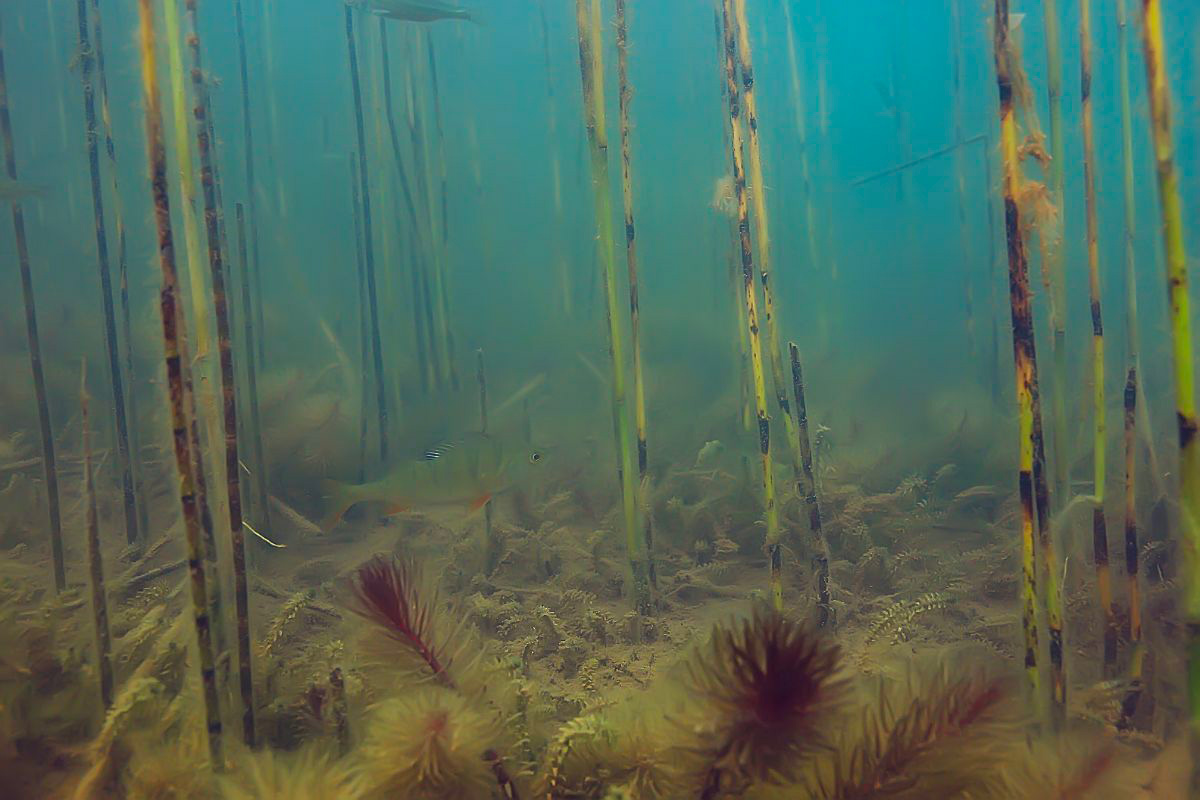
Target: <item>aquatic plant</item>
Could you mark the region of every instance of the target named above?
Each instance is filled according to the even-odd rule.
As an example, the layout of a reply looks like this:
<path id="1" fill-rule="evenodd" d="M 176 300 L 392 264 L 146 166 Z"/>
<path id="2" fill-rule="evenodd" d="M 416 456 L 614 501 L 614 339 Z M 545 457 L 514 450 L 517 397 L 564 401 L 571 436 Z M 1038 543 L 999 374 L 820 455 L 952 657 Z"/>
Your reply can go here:
<path id="1" fill-rule="evenodd" d="M 627 555 L 631 572 L 633 602 L 640 613 L 648 613 L 652 604 L 648 579 L 647 555 L 639 544 L 637 497 L 634 475 L 635 469 L 630 439 L 628 402 L 625 383 L 626 360 L 624 336 L 619 312 L 607 153 L 608 142 L 605 116 L 602 47 L 599 0 L 576 0 L 576 16 L 585 122 L 589 146 L 595 223 L 597 230 L 600 266 L 605 295 L 608 339 L 612 374 L 610 383 L 612 412 L 618 462 Z"/>
<path id="2" fill-rule="evenodd" d="M 11 209 L 26 326 L 26 336 L 38 415 L 41 452 L 47 491 L 48 538 L 50 543 L 55 590 L 61 593 L 66 587 L 66 579 L 59 496 L 57 461 L 45 381 L 34 291 L 23 209 L 19 202 L 11 202 Z M 17 170 L 4 59 L 2 18 L 0 21 L 0 136 L 3 140 L 5 173 L 9 180 L 17 181 Z"/>
<path id="3" fill-rule="evenodd" d="M 684 762 L 681 779 L 706 800 L 735 792 L 754 783 L 777 783 L 794 779 L 807 756 L 824 746 L 829 717 L 843 698 L 844 680 L 839 673 L 839 649 L 774 611 L 758 608 L 751 618 L 734 625 L 716 627 L 707 646 L 699 649 L 685 664 L 684 690 L 692 700 L 681 721 L 680 742 L 675 745 L 678 757 Z"/>
<path id="4" fill-rule="evenodd" d="M 174 455 L 179 482 L 178 489 L 186 536 L 193 618 L 198 644 L 198 663 L 205 703 L 205 719 L 210 757 L 215 764 L 220 763 L 222 729 L 214 664 L 208 590 L 200 514 L 197 499 L 197 453 L 191 452 L 196 448 L 194 395 L 187 390 L 183 357 L 185 351 L 183 310 L 178 301 L 178 281 L 170 216 L 166 155 L 157 71 L 153 9 L 152 0 L 139 0 L 139 32 L 147 145 L 162 283 L 160 306 Z"/>
<path id="5" fill-rule="evenodd" d="M 1179 478 L 1181 546 L 1184 557 L 1184 578 L 1183 609 L 1188 628 L 1187 658 L 1190 731 L 1193 753 L 1200 751 L 1200 453 L 1195 397 L 1193 347 L 1188 290 L 1188 268 L 1171 126 L 1170 97 L 1166 68 L 1162 10 L 1158 0 L 1143 0 L 1143 49 L 1151 116 L 1162 234 L 1167 266 L 1167 280 L 1174 363 L 1175 402 L 1179 450 Z M 1193 763 L 1192 792 L 1200 788 L 1200 767 Z"/>
<path id="6" fill-rule="evenodd" d="M 725 76 L 730 123 L 730 145 L 737 213 L 742 279 L 743 319 L 749 332 L 750 354 L 766 523 L 766 536 L 769 564 L 769 585 L 773 604 L 776 609 L 782 609 L 782 552 L 779 542 L 779 523 L 771 449 L 770 428 L 768 416 L 757 298 L 754 280 L 754 261 L 751 242 L 741 119 L 740 95 L 737 87 L 735 63 L 737 52 L 737 43 L 734 27 L 732 0 L 722 0 L 722 29 L 724 34 Z"/>
<path id="7" fill-rule="evenodd" d="M 84 494 L 86 505 L 86 531 L 87 553 L 93 617 L 93 627 L 97 648 L 97 655 L 101 700 L 106 711 L 112 704 L 113 694 L 113 671 L 111 653 L 111 634 L 109 626 L 108 608 L 100 544 L 98 515 L 93 470 L 89 420 L 89 405 L 86 384 L 86 359 L 82 363 L 80 383 L 80 409 L 84 466 Z"/>
<path id="8" fill-rule="evenodd" d="M 824 534 L 813 463 L 802 369 L 798 346 L 793 342 L 789 342 L 789 351 L 800 451 L 800 487 L 808 513 L 808 526 L 814 542 L 812 561 L 815 574 L 818 626 L 822 628 L 831 623 L 831 609 L 829 565 L 830 554 L 827 540 Z"/>

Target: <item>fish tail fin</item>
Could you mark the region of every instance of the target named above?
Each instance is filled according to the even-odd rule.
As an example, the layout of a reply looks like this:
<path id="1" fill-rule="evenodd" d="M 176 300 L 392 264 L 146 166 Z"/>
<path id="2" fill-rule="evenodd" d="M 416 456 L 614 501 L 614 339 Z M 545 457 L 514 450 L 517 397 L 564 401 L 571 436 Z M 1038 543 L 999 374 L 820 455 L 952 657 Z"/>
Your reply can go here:
<path id="1" fill-rule="evenodd" d="M 322 494 L 325 501 L 326 514 L 322 519 L 320 525 L 322 532 L 327 534 L 334 528 L 349 509 L 359 501 L 358 487 L 331 480 L 324 480 L 322 484 Z"/>

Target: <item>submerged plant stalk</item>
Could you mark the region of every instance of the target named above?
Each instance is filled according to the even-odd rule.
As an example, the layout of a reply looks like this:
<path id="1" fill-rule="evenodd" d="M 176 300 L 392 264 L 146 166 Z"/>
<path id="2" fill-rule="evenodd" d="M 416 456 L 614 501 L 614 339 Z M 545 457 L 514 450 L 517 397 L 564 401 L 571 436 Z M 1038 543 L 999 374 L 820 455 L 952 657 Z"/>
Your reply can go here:
<path id="1" fill-rule="evenodd" d="M 80 385 L 80 400 L 84 478 L 84 497 L 86 505 L 86 536 L 93 618 L 93 625 L 97 646 L 97 655 L 102 704 L 106 710 L 112 706 L 113 696 L 113 671 L 111 655 L 111 638 L 99 536 L 99 524 L 93 471 L 89 424 L 86 359 L 82 363 Z"/>
<path id="2" fill-rule="evenodd" d="M 92 0 L 92 7 L 95 59 L 101 99 L 101 118 L 104 126 L 105 148 L 109 167 L 117 242 L 118 281 L 120 299 L 122 358 L 129 387 L 127 398 L 128 424 L 134 499 L 139 531 L 145 532 L 149 530 L 147 505 L 142 480 L 140 429 L 134 368 L 133 343 L 129 295 L 127 238 L 124 221 L 124 209 L 119 186 L 117 158 L 114 140 L 104 53 L 100 0 Z"/>
<path id="3" fill-rule="evenodd" d="M 1034 488 L 1033 484 L 1035 399 L 1037 388 L 1035 347 L 1027 259 L 1022 233 L 1019 207 L 1016 200 L 1020 183 L 1018 147 L 1008 36 L 1009 30 L 1008 0 L 994 0 L 994 57 L 999 96 L 999 114 L 1003 163 L 1002 193 L 1004 202 L 1019 428 L 1019 458 L 1018 479 L 1021 508 L 1022 616 L 1024 639 L 1024 666 L 1028 680 L 1036 696 L 1040 683 L 1037 663 L 1038 649 L 1037 595 L 1036 589 Z"/>
<path id="4" fill-rule="evenodd" d="M 105 344 L 116 426 L 118 466 L 120 474 L 127 543 L 132 544 L 140 543 L 137 508 L 132 469 L 124 380 L 120 362 L 104 209 L 99 156 L 99 135 L 97 129 L 93 73 L 95 56 L 90 37 L 86 0 L 77 0 L 77 8 L 81 79 L 83 85 L 86 145 L 88 156 L 103 317 Z"/>
<path id="5" fill-rule="evenodd" d="M 253 313 L 258 334 L 257 341 L 259 359 L 265 359 L 265 328 L 258 230 L 257 199 L 258 186 L 255 177 L 254 143 L 249 88 L 247 57 L 244 24 L 242 9 L 242 0 L 234 0 L 234 11 L 237 40 L 242 107 L 245 172 L 251 263 L 242 269 L 252 269 L 255 292 L 253 312 L 249 307 L 244 313 Z"/>
<path id="6" fill-rule="evenodd" d="M 611 398 L 627 553 L 631 567 L 634 604 L 639 613 L 649 613 L 651 601 L 645 558 L 638 541 L 638 511 L 636 502 L 635 463 L 631 443 L 628 402 L 625 381 L 626 362 L 624 337 L 620 321 L 607 154 L 607 135 L 605 126 L 601 29 L 599 19 L 599 0 L 576 0 L 576 15 L 585 119 L 589 146 L 595 220 L 597 230 L 601 274 L 605 290 L 609 348 L 612 369 Z"/>
<path id="7" fill-rule="evenodd" d="M 388 444 L 388 415 L 385 384 L 383 377 L 383 360 L 376 291 L 376 281 L 365 129 L 357 53 L 354 38 L 353 12 L 348 4 L 344 10 L 346 35 L 353 93 L 362 204 L 362 213 L 365 261 L 376 403 L 379 422 L 379 452 L 381 462 L 387 462 Z"/>
<path id="8" fill-rule="evenodd" d="M 769 563 L 769 586 L 773 608 L 782 609 L 782 554 L 771 449 L 771 444 L 757 300 L 754 281 L 754 264 L 751 241 L 745 169 L 743 158 L 740 96 L 736 79 L 737 42 L 735 37 L 732 0 L 723 0 L 722 13 L 724 40 L 726 88 L 729 109 L 731 157 L 737 212 L 742 275 L 742 295 L 749 338 L 754 395 L 767 531 L 766 535 Z"/>
<path id="9" fill-rule="evenodd" d="M 640 338 L 640 306 L 635 224 L 634 220 L 629 111 L 632 94 L 628 79 L 626 0 L 616 0 L 619 95 L 619 119 L 621 150 L 621 169 L 631 328 L 631 346 L 633 365 L 635 427 L 636 432 L 639 486 L 646 491 L 648 457 L 647 450 L 647 422 L 642 354 Z M 657 591 L 657 576 L 654 558 L 650 515 L 643 514 L 642 531 L 648 575 L 652 590 Z"/>
<path id="10" fill-rule="evenodd" d="M 1183 607 L 1187 629 L 1187 658 L 1190 731 L 1193 757 L 1192 795 L 1200 788 L 1200 661 L 1200 443 L 1197 439 L 1197 421 L 1195 391 L 1195 372 L 1188 287 L 1189 280 L 1178 176 L 1175 165 L 1162 13 L 1159 0 L 1143 0 L 1143 48 L 1149 98 L 1163 241 L 1167 262 L 1167 285 L 1173 345 L 1176 417 L 1179 449 L 1179 484 L 1181 515 L 1181 545 L 1184 557 Z"/>
<path id="11" fill-rule="evenodd" d="M 247 386 L 246 400 L 250 414 L 251 443 L 256 470 L 254 477 L 256 500 L 262 529 L 268 531 L 272 529 L 269 501 L 269 485 L 264 451 L 257 382 L 257 372 L 255 352 L 255 340 L 251 308 L 249 265 L 243 204 L 237 203 L 235 207 L 239 261 L 240 300 L 243 311 L 243 348 Z"/>
<path id="12" fill-rule="evenodd" d="M 178 281 L 170 216 L 166 153 L 158 84 L 152 0 L 139 0 L 140 42 L 148 160 L 157 231 L 157 243 L 162 279 L 160 305 L 173 443 L 182 515 L 186 534 L 194 626 L 197 634 L 200 675 L 204 697 L 207 740 L 214 768 L 221 767 L 222 730 L 209 615 L 207 578 L 196 493 L 196 474 L 188 431 L 188 420 L 195 417 L 194 399 L 186 390 L 184 378 L 184 311 L 178 300 Z"/>
<path id="13" fill-rule="evenodd" d="M 234 358 L 226 288 L 224 257 L 219 229 L 211 144 L 207 125 L 208 92 L 203 82 L 195 0 L 187 0 L 186 6 L 192 22 L 192 32 L 189 38 L 193 59 L 193 76 L 196 104 L 194 114 L 197 121 L 197 150 L 200 159 L 205 221 L 212 286 L 212 301 L 216 321 L 224 432 L 225 473 L 228 504 L 230 542 L 233 568 L 240 693 L 243 706 L 242 718 L 244 739 L 249 748 L 255 744 L 255 728 L 245 551 L 245 531 L 243 526 L 238 433 L 237 428 L 237 402 Z"/>
<path id="14" fill-rule="evenodd" d="M 809 527 L 814 539 L 814 555 L 812 560 L 815 576 L 818 617 L 818 626 L 823 628 L 830 624 L 832 607 L 829 586 L 829 548 L 823 532 L 823 526 L 817 493 L 807 415 L 807 411 L 799 349 L 794 342 L 789 342 L 789 353 L 800 440 L 801 458 L 801 473 L 800 488 L 809 512 Z"/>
<path id="15" fill-rule="evenodd" d="M 1117 638 L 1117 624 L 1112 598 L 1111 576 L 1104 504 L 1106 469 L 1106 440 L 1104 346 L 1100 288 L 1098 231 L 1095 182 L 1095 154 L 1091 92 L 1091 0 L 1080 0 L 1081 106 L 1086 214 L 1086 247 L 1089 270 L 1089 286 L 1092 328 L 1092 361 L 1094 437 L 1093 549 L 1099 599 L 1104 619 L 1103 666 L 1105 677 L 1110 679 L 1115 669 Z"/>
<path id="16" fill-rule="evenodd" d="M 15 199 L 11 204 L 14 238 L 21 281 L 27 340 L 38 415 L 44 479 L 46 483 L 48 527 L 52 566 L 56 592 L 66 589 L 66 579 L 55 446 L 46 389 L 31 270 L 23 207 Z M 18 179 L 5 68 L 2 19 L 0 19 L 0 136 L 3 140 L 5 171 L 8 178 L 14 182 Z"/>

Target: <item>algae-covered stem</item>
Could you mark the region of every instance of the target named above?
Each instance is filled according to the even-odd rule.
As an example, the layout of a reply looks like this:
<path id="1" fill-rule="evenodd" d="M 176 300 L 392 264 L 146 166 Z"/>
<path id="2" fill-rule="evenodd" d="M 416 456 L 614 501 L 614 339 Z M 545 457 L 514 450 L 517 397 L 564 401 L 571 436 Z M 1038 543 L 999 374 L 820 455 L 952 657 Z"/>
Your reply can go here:
<path id="1" fill-rule="evenodd" d="M 735 14 L 737 39 L 736 49 L 740 64 L 747 135 L 746 140 L 750 168 L 748 186 L 743 186 L 753 204 L 754 241 L 757 248 L 758 268 L 763 294 L 763 314 L 766 324 L 768 358 L 777 404 L 781 412 L 794 469 L 798 465 L 800 458 L 795 422 L 787 395 L 788 383 L 784 374 L 773 287 L 771 283 L 772 251 L 760 141 L 754 73 L 745 0 L 733 0 L 733 10 Z M 768 541 L 768 548 L 778 548 L 778 530 L 774 539 Z"/>
<path id="2" fill-rule="evenodd" d="M 129 382 L 127 401 L 129 440 L 135 506 L 139 531 L 149 531 L 148 513 L 142 478 L 140 429 L 134 368 L 133 342 L 129 296 L 127 236 L 124 221 L 124 210 L 118 178 L 118 168 L 110 108 L 103 40 L 103 31 L 100 0 L 91 0 L 92 11 L 96 72 L 100 90 L 101 118 L 104 126 L 105 150 L 108 160 L 117 244 L 118 280 L 121 320 L 120 338 L 125 375 Z"/>
<path id="3" fill-rule="evenodd" d="M 1173 345 L 1175 400 L 1180 464 L 1179 475 L 1181 542 L 1184 558 L 1184 612 L 1187 629 L 1188 686 L 1190 727 L 1193 760 L 1192 795 L 1200 788 L 1200 676 L 1200 443 L 1197 439 L 1194 361 L 1188 288 L 1189 280 L 1178 175 L 1175 166 L 1162 14 L 1159 0 L 1142 0 L 1144 18 L 1142 29 L 1144 57 L 1151 116 L 1162 234 L 1167 263 L 1167 286 Z"/>
<path id="4" fill-rule="evenodd" d="M 1099 599 L 1104 619 L 1103 666 L 1105 678 L 1112 678 L 1116 665 L 1117 623 L 1112 598 L 1111 574 L 1109 566 L 1109 552 L 1104 505 L 1106 470 L 1106 432 L 1104 346 L 1099 269 L 1099 253 L 1095 177 L 1096 168 L 1091 90 L 1092 76 L 1091 32 L 1091 0 L 1080 0 L 1080 86 L 1086 225 L 1086 248 L 1089 272 L 1089 291 L 1092 327 L 1092 362 L 1094 442 L 1093 549 Z"/>
<path id="5" fill-rule="evenodd" d="M 819 628 L 831 624 L 831 600 L 829 588 L 829 548 L 823 532 L 823 526 L 817 493 L 807 415 L 807 411 L 802 370 L 798 346 L 793 342 L 788 343 L 801 453 L 801 488 L 809 514 L 809 527 L 814 539 L 814 553 L 813 562 L 815 577 Z"/>
<path id="6" fill-rule="evenodd" d="M 1036 390 L 1036 369 L 1031 300 L 1028 278 L 1028 267 L 1021 227 L 1020 212 L 1016 199 L 1020 184 L 1018 146 L 1008 37 L 1009 27 L 1008 0 L 994 0 L 994 58 L 999 97 L 999 114 L 1003 163 L 1002 193 L 1004 205 L 1019 426 L 1019 458 L 1018 477 L 1021 511 L 1022 613 L 1024 648 L 1023 664 L 1036 696 L 1040 683 L 1038 669 L 1038 633 L 1034 527 L 1035 522 L 1033 478 L 1034 445 L 1033 440 L 1034 394 Z"/>
<path id="7" fill-rule="evenodd" d="M 11 209 L 18 265 L 21 282 L 28 348 L 38 414 L 43 470 L 46 483 L 48 526 L 55 589 L 59 592 L 66 588 L 64 553 L 62 534 L 55 445 L 47 397 L 30 261 L 23 209 L 19 201 L 11 202 Z M 12 182 L 18 179 L 5 68 L 2 19 L 0 19 L 0 136 L 3 140 L 5 173 Z"/>
<path id="8" fill-rule="evenodd" d="M 383 377 L 383 362 L 376 290 L 375 262 L 373 245 L 372 222 L 362 96 L 355 39 L 352 8 L 348 5 L 344 8 L 346 36 L 353 94 L 362 204 L 362 218 L 366 275 L 376 406 L 379 422 L 379 450 L 381 462 L 387 462 L 388 444 L 388 415 L 385 384 Z"/>
<path id="9" fill-rule="evenodd" d="M 99 536 L 99 524 L 93 470 L 90 436 L 86 359 L 82 359 L 81 367 L 80 398 L 84 480 L 84 497 L 86 505 L 86 542 L 92 605 L 94 634 L 96 639 L 101 698 L 105 710 L 111 707 L 113 698 L 113 670 L 111 656 L 111 638 Z"/>
<path id="10" fill-rule="evenodd" d="M 611 398 L 627 552 L 631 567 L 634 604 L 639 613 L 648 613 L 652 607 L 644 555 L 640 551 L 638 537 L 635 468 L 625 381 L 626 362 L 624 337 L 620 318 L 615 257 L 604 107 L 602 47 L 599 0 L 576 0 L 576 10 L 582 90 L 590 158 L 595 220 L 598 236 L 599 258 L 605 291 L 609 347 L 612 369 Z"/>
<path id="11" fill-rule="evenodd" d="M 639 485 L 641 491 L 646 491 L 648 458 L 647 447 L 647 422 L 642 353 L 640 337 L 640 313 L 638 269 L 633 201 L 629 109 L 633 92 L 628 79 L 628 62 L 626 0 L 616 0 L 617 46 L 618 53 L 619 113 L 622 189 L 629 296 L 634 392 L 634 403 Z M 653 536 L 649 514 L 644 514 L 642 521 L 643 543 L 648 574 L 652 590 L 657 591 L 657 576 L 653 548 Z"/>
<path id="12" fill-rule="evenodd" d="M 769 583 L 773 606 L 782 609 L 782 554 L 771 450 L 765 379 L 763 371 L 762 350 L 758 319 L 758 308 L 754 279 L 754 265 L 751 241 L 745 170 L 743 160 L 740 97 L 736 79 L 736 58 L 737 44 L 734 31 L 732 0 L 722 0 L 722 15 L 724 39 L 726 89 L 729 106 L 731 157 L 738 218 L 738 226 L 742 273 L 743 300 L 749 337 L 752 368 L 767 531 L 766 538 L 769 560 Z"/>
<path id="13" fill-rule="evenodd" d="M 198 24 L 195 0 L 187 0 L 185 5 L 192 27 L 188 40 L 193 59 L 192 74 L 194 88 L 197 149 L 199 157 L 214 314 L 216 318 L 224 435 L 225 475 L 228 505 L 230 542 L 233 567 L 240 693 L 243 705 L 243 732 L 247 745 L 253 747 L 255 739 L 253 692 L 245 554 L 245 531 L 243 525 L 238 441 L 236 384 L 225 275 L 224 257 L 219 227 L 213 168 L 212 144 L 207 116 L 208 92 L 203 78 Z M 214 616 L 220 612 L 214 601 Z"/>
<path id="14" fill-rule="evenodd" d="M 1124 550 L 1129 611 L 1127 637 L 1132 648 L 1129 676 L 1136 685 L 1122 703 L 1122 719 L 1126 724 L 1135 711 L 1140 692 L 1144 654 L 1139 579 L 1139 550 L 1136 507 L 1136 482 L 1137 402 L 1139 371 L 1136 270 L 1134 235 L 1136 228 L 1134 189 L 1132 127 L 1129 69 L 1129 30 L 1126 0 L 1117 0 L 1119 93 L 1121 105 L 1123 178 L 1124 260 L 1126 303 L 1125 323 L 1127 376 L 1123 394 L 1124 498 Z"/>
<path id="15" fill-rule="evenodd" d="M 247 383 L 247 403 L 250 414 L 251 443 L 256 470 L 254 477 L 256 500 L 260 516 L 259 523 L 266 530 L 272 530 L 269 502 L 268 472 L 264 452 L 257 382 L 257 370 L 254 329 L 251 308 L 249 265 L 243 204 L 237 203 L 235 209 L 239 263 L 240 300 L 243 311 L 243 351 L 245 358 L 245 372 Z"/>
<path id="16" fill-rule="evenodd" d="M 1043 237 L 1043 281 L 1048 299 L 1053 379 L 1052 413 L 1053 417 L 1052 441 L 1055 457 L 1055 495 L 1060 508 L 1068 502 L 1071 487 L 1069 478 L 1070 450 L 1066 412 L 1066 395 L 1068 388 L 1065 335 L 1066 319 L 1065 309 L 1064 238 L 1065 201 L 1064 180 L 1065 156 L 1062 119 L 1062 63 L 1057 0 L 1043 0 L 1043 14 L 1047 63 L 1047 88 L 1050 128 L 1050 186 L 1051 200 L 1057 212 L 1050 231 L 1051 241 L 1047 243 Z"/>
<path id="17" fill-rule="evenodd" d="M 242 5 L 242 0 L 234 0 L 235 25 L 237 38 L 243 123 L 244 161 L 247 199 L 249 242 L 251 260 L 248 268 L 252 269 L 255 292 L 253 313 L 258 333 L 257 342 L 259 359 L 265 358 L 265 329 L 258 229 L 257 196 L 258 187 L 255 177 L 255 157 L 249 86 L 247 56 Z M 252 313 L 248 307 L 244 313 Z"/>
<path id="18" fill-rule="evenodd" d="M 197 633 L 199 662 L 205 705 L 207 742 L 213 765 L 218 769 L 222 766 L 221 723 L 209 615 L 205 566 L 199 514 L 195 492 L 195 473 L 188 430 L 188 419 L 195 416 L 194 399 L 185 389 L 183 356 L 184 352 L 183 327 L 185 313 L 178 299 L 178 281 L 170 216 L 166 156 L 156 63 L 153 0 L 139 0 L 139 26 L 148 158 L 157 232 L 157 243 L 162 279 L 160 306 L 173 444 L 182 514 L 186 536 L 194 625 Z"/>
<path id="19" fill-rule="evenodd" d="M 120 363 L 108 246 L 100 172 L 99 145 L 96 116 L 95 89 L 93 74 L 95 54 L 92 47 L 87 14 L 87 0 L 77 0 L 79 55 L 84 104 L 86 149 L 88 156 L 102 308 L 104 320 L 104 337 L 116 425 L 118 466 L 120 474 L 127 543 L 136 545 L 140 540 L 131 459 L 124 381 Z"/>

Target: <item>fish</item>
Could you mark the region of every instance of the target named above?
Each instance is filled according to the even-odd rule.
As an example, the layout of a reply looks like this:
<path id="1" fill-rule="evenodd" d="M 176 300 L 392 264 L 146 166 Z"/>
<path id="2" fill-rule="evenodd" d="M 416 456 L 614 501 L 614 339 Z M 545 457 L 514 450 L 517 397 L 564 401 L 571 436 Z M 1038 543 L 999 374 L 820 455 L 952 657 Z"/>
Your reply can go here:
<path id="1" fill-rule="evenodd" d="M 372 14 L 391 19 L 414 22 L 434 22 L 442 20 L 462 20 L 478 22 L 471 10 L 449 4 L 440 0 L 366 0 L 364 4 Z"/>
<path id="2" fill-rule="evenodd" d="M 531 470 L 541 466 L 545 460 L 545 452 L 532 446 L 483 433 L 473 433 L 428 449 L 419 458 L 402 461 L 378 480 L 357 485 L 328 481 L 323 484 L 327 513 L 320 526 L 325 533 L 331 531 L 352 506 L 365 502 L 382 503 L 387 514 L 441 507 L 465 507 L 470 511 L 478 510 L 494 497 L 522 482 Z"/>

